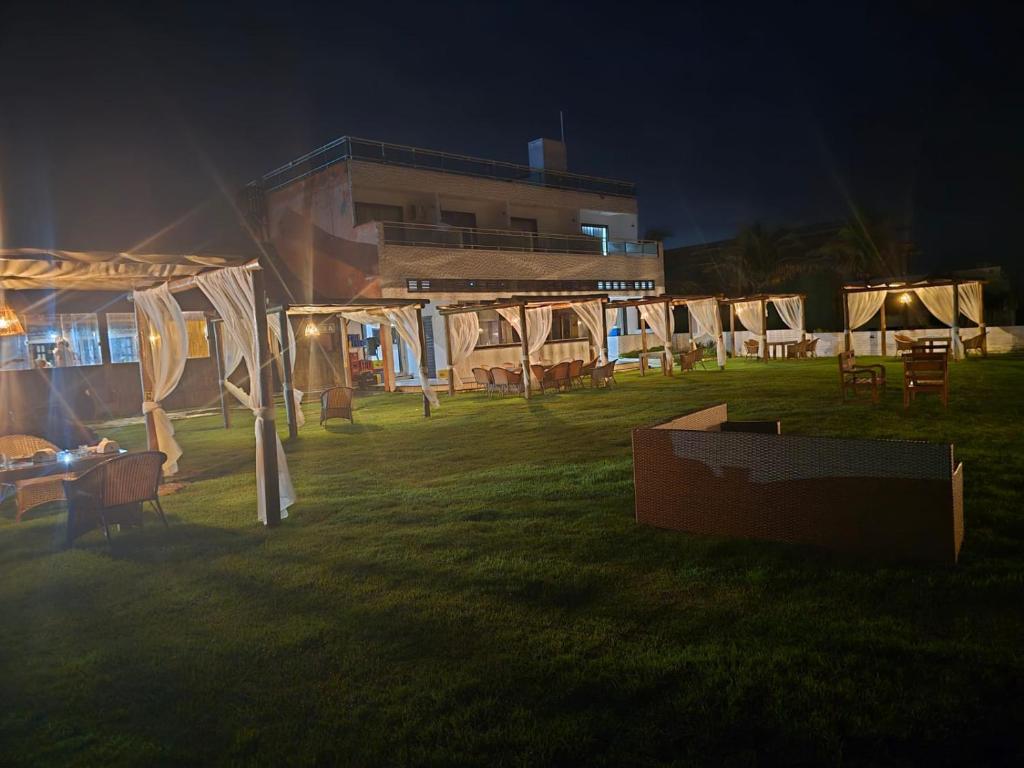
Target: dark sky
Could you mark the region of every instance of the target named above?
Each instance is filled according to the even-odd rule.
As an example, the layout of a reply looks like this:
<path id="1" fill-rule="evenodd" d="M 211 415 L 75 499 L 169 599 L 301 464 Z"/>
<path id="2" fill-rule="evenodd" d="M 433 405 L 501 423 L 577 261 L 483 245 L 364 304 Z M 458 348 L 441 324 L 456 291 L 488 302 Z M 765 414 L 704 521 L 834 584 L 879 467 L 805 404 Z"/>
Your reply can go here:
<path id="1" fill-rule="evenodd" d="M 7 2 L 0 11 L 0 164 L 4 245 L 123 250 L 138 245 L 202 204 L 216 208 L 240 183 L 343 134 L 524 162 L 529 138 L 558 135 L 558 110 L 565 109 L 570 170 L 637 181 L 643 227 L 668 228 L 674 245 L 720 239 L 753 220 L 792 225 L 842 218 L 854 204 L 907 225 L 924 249 L 927 268 L 1020 260 L 1019 218 L 1024 210 L 1024 101 L 1021 22 L 1006 7 L 933 3 L 603 3 L 557 4 L 334 3 L 308 7 L 282 2 L 205 5 L 135 3 L 120 11 Z"/>

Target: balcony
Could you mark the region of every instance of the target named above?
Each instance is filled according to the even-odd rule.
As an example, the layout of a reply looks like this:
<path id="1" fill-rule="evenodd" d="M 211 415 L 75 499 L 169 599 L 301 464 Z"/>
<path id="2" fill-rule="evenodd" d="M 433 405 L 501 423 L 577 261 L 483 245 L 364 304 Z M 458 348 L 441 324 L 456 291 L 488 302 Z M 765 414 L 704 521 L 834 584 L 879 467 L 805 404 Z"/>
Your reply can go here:
<path id="1" fill-rule="evenodd" d="M 524 232 L 520 231 L 455 227 L 451 226 L 396 222 L 381 222 L 380 226 L 380 245 L 416 246 L 441 248 L 577 254 L 603 256 L 658 257 L 658 245 L 657 241 L 606 240 L 585 235 L 572 235 Z"/>
<path id="2" fill-rule="evenodd" d="M 544 187 L 625 197 L 635 197 L 635 187 L 633 183 L 558 171 L 538 169 L 527 166 L 350 137 L 342 137 L 266 174 L 257 182 L 252 182 L 266 191 L 271 191 L 311 175 L 338 162 L 356 160 L 511 182 L 522 183 Z"/>

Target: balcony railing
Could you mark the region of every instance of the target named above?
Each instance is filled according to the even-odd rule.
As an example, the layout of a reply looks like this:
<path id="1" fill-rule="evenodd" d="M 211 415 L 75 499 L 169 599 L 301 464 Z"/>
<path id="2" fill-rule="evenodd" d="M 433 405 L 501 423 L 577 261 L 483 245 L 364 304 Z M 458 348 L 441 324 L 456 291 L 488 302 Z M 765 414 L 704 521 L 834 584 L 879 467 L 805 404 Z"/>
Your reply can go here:
<path id="1" fill-rule="evenodd" d="M 546 170 L 510 163 L 350 137 L 342 137 L 264 175 L 259 183 L 267 192 L 306 177 L 335 163 L 350 159 L 513 182 L 560 189 L 627 197 L 635 197 L 635 187 L 633 183 L 558 171 Z"/>
<path id="2" fill-rule="evenodd" d="M 382 222 L 382 244 L 447 248 L 515 251 L 641 257 L 658 257 L 658 245 L 656 241 L 606 240 L 585 235 L 570 235 L 490 229 L 466 228 L 442 225 L 395 222 Z"/>

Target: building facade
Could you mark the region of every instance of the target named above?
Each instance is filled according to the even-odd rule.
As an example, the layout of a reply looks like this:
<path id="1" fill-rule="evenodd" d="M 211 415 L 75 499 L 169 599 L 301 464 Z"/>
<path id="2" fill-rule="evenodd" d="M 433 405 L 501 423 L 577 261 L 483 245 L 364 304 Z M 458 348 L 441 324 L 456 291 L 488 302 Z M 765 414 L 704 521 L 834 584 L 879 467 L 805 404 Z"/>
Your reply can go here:
<path id="1" fill-rule="evenodd" d="M 444 334 L 438 306 L 525 295 L 561 295 L 607 293 L 616 297 L 634 297 L 664 293 L 664 260 L 660 243 L 638 239 L 638 207 L 633 184 L 570 173 L 565 168 L 565 146 L 543 138 L 529 144 L 530 165 L 520 165 L 345 137 L 277 169 L 247 187 L 249 211 L 268 241 L 273 244 L 282 278 L 295 302 L 322 302 L 348 298 L 427 298 L 431 303 L 424 312 L 431 377 L 446 368 Z M 501 318 L 483 315 L 480 345 L 473 361 L 502 360 L 515 342 L 511 328 Z M 575 345 L 572 349 L 551 351 L 555 359 L 586 354 L 585 332 L 570 309 L 554 321 L 549 343 Z M 395 358 L 400 373 L 414 368 L 399 349 Z M 619 331 L 629 332 L 629 318 L 621 318 Z"/>

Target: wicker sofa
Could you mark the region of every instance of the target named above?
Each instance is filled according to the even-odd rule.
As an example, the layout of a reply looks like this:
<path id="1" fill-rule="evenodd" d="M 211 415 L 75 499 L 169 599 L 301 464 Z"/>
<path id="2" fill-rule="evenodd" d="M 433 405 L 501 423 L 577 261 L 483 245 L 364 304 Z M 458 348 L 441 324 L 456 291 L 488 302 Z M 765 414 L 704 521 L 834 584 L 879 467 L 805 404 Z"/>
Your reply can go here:
<path id="1" fill-rule="evenodd" d="M 708 535 L 765 539 L 805 544 L 889 560 L 911 560 L 955 564 L 963 538 L 962 465 L 954 461 L 952 444 L 782 435 L 778 422 L 729 422 L 727 404 L 721 403 L 653 426 L 633 429 L 633 447 L 636 521 L 641 524 Z"/>

